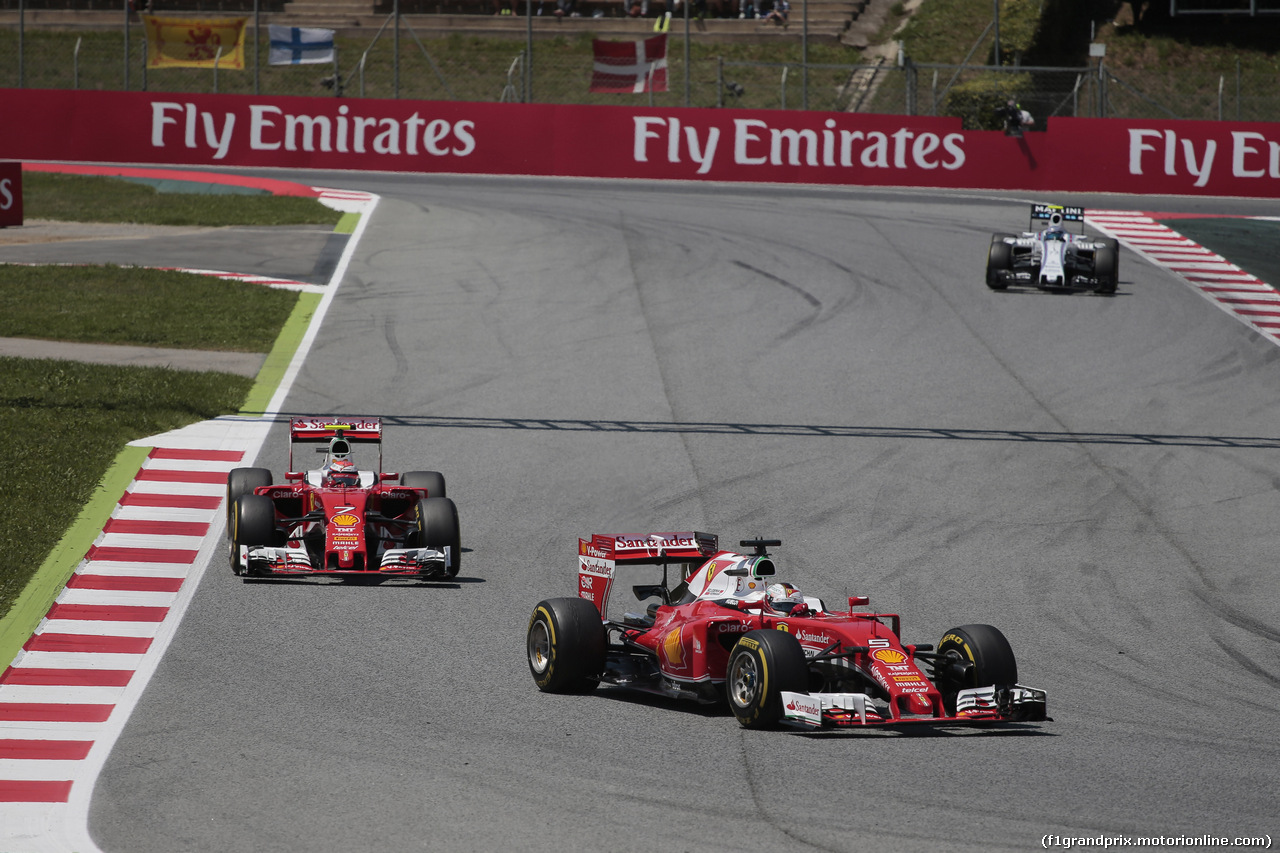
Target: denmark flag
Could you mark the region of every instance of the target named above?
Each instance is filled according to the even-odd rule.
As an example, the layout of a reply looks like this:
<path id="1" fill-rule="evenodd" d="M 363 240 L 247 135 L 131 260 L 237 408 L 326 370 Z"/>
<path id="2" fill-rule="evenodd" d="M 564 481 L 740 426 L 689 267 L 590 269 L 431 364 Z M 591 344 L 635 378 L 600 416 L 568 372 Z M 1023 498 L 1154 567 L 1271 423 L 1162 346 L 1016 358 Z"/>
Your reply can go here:
<path id="1" fill-rule="evenodd" d="M 593 40 L 594 63 L 592 80 L 588 91 L 618 93 L 667 92 L 666 33 L 640 41 L 634 42 L 617 42 Z"/>

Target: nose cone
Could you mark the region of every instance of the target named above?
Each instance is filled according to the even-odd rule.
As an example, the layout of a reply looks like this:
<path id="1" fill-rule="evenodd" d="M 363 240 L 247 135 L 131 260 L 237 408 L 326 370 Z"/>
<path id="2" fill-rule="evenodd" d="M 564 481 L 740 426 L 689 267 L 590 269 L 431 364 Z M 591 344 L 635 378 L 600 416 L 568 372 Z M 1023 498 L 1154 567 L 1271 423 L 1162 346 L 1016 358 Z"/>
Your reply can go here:
<path id="1" fill-rule="evenodd" d="M 932 706 L 927 696 L 923 694 L 911 694 L 908 698 L 908 704 L 909 712 L 915 714 L 925 715 L 932 712 Z"/>

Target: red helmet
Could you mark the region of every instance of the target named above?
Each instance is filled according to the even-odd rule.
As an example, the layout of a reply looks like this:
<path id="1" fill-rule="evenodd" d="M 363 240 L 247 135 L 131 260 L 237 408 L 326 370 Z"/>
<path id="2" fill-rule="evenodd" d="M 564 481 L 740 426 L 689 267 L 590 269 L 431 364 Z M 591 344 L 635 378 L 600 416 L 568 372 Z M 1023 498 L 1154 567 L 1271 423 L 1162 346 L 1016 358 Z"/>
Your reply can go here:
<path id="1" fill-rule="evenodd" d="M 354 487 L 359 485 L 359 474 L 357 468 L 351 460 L 343 458 L 333 460 L 325 471 L 324 480 L 324 485 L 331 487 Z"/>

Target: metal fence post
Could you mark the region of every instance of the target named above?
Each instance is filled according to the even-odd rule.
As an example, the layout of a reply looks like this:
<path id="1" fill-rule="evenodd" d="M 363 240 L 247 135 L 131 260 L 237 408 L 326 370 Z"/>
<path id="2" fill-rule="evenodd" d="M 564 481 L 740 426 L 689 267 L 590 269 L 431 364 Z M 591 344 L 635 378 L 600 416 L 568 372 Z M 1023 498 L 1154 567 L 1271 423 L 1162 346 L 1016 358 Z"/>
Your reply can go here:
<path id="1" fill-rule="evenodd" d="M 809 107 L 808 96 L 808 69 L 809 65 L 808 52 L 809 19 L 808 12 L 808 0 L 804 0 L 802 38 L 802 109 L 807 111 Z"/>
<path id="2" fill-rule="evenodd" d="M 25 71 L 24 67 L 25 55 L 24 45 L 25 25 L 25 0 L 19 0 L 18 11 L 19 22 L 18 33 L 18 88 L 24 88 L 24 77 Z"/>
<path id="3" fill-rule="evenodd" d="M 125 91 L 129 91 L 130 87 L 129 74 L 130 33 L 129 6 L 129 0 L 122 0 L 122 4 L 124 12 L 124 62 L 123 87 Z"/>

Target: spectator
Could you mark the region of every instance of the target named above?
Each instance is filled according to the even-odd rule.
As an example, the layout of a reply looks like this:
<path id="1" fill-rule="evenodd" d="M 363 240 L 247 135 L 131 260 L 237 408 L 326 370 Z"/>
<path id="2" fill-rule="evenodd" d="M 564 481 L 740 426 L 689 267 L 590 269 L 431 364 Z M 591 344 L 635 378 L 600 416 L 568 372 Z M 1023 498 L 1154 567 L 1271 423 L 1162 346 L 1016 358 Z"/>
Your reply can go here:
<path id="1" fill-rule="evenodd" d="M 772 8 L 767 15 L 765 20 L 774 24 L 787 28 L 790 7 L 789 0 L 774 0 Z"/>
<path id="2" fill-rule="evenodd" d="M 1021 137 L 1024 130 L 1028 129 L 1034 125 L 1034 118 L 1013 99 L 1009 99 L 1004 107 L 997 109 L 998 113 L 1003 122 L 1004 133 L 1008 136 Z"/>

